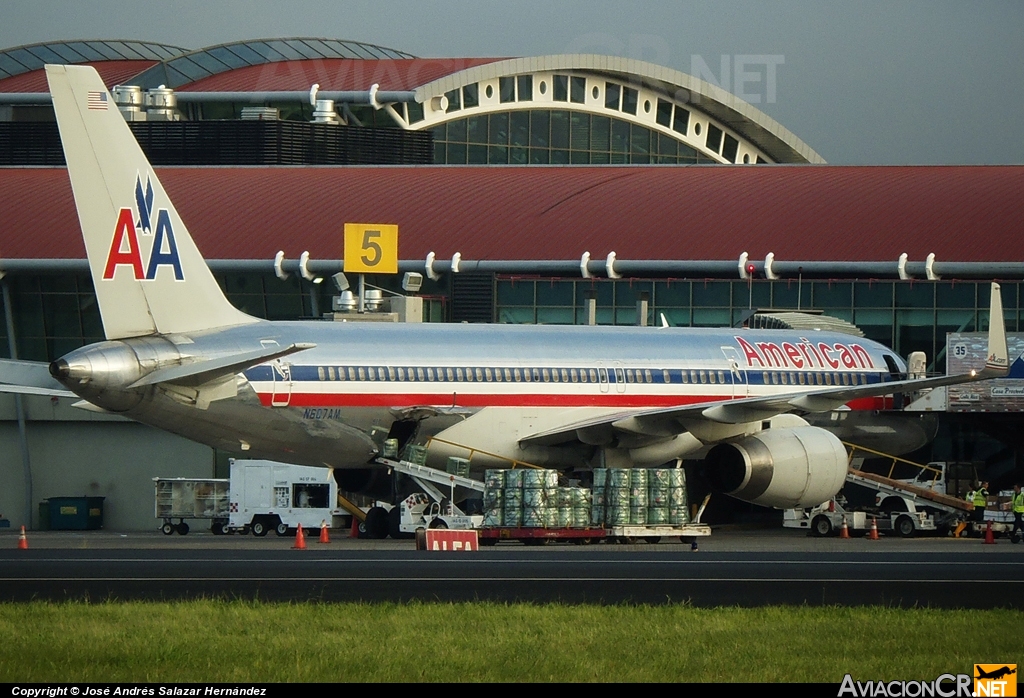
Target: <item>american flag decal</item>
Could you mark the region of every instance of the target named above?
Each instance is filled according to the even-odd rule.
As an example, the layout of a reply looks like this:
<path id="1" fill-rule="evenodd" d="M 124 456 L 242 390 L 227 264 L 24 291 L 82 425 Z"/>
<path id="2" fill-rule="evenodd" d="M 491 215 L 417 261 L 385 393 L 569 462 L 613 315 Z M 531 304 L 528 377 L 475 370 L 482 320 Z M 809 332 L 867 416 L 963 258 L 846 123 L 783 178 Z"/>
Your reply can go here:
<path id="1" fill-rule="evenodd" d="M 89 91 L 87 94 L 87 108 L 91 110 L 106 110 L 108 103 L 106 92 L 98 91 Z"/>

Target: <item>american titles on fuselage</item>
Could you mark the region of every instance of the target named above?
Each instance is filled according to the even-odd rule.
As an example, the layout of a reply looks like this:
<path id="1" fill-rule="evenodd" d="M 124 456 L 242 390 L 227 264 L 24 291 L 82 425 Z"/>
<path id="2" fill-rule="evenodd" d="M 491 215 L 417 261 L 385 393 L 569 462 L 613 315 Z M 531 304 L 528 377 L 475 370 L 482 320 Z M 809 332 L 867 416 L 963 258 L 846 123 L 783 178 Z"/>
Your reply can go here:
<path id="1" fill-rule="evenodd" d="M 824 342 L 815 343 L 801 337 L 799 343 L 786 342 L 758 341 L 752 344 L 739 336 L 735 338 L 743 353 L 748 367 L 798 369 L 809 368 L 834 369 L 870 369 L 875 367 L 870 355 L 861 345 L 852 343 L 848 345 L 838 342 L 831 344 Z"/>

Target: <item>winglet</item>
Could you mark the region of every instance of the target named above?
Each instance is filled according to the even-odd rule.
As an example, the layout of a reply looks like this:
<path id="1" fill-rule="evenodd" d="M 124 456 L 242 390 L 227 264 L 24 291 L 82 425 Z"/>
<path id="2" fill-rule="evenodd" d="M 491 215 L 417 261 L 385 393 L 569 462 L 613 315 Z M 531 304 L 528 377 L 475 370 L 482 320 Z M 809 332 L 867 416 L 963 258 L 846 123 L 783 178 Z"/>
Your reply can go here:
<path id="1" fill-rule="evenodd" d="M 1000 285 L 994 281 L 991 285 L 987 360 L 985 366 L 985 372 L 994 373 L 1000 376 L 1005 376 L 1009 372 L 1008 352 L 1006 338 L 1005 323 L 1002 305 Z"/>

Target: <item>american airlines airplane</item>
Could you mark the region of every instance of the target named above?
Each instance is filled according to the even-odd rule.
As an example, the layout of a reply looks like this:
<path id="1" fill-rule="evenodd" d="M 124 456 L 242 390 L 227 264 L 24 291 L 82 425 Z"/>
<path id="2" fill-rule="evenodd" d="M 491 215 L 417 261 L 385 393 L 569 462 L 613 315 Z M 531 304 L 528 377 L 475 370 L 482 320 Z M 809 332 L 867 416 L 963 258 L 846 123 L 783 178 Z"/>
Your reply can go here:
<path id="1" fill-rule="evenodd" d="M 375 323 L 269 322 L 245 315 L 227 301 L 154 172 L 93 67 L 50 65 L 46 70 L 107 341 L 80 348 L 49 364 L 3 362 L 5 390 L 80 397 L 79 406 L 115 413 L 229 452 L 299 464 L 332 466 L 344 490 L 384 469 L 373 464 L 385 437 L 418 444 L 433 436 L 429 456 L 436 461 L 477 448 L 474 467 L 502 467 L 506 458 L 557 468 L 653 466 L 683 458 L 703 457 L 709 478 L 718 489 L 746 501 L 777 507 L 818 505 L 836 493 L 844 482 L 848 460 L 842 443 L 830 432 L 810 425 L 798 414 L 854 408 L 882 396 L 1006 375 L 1008 363 L 1000 292 L 993 283 L 988 362 L 969 374 L 908 381 L 904 362 L 883 345 L 842 334 L 772 330 Z"/>

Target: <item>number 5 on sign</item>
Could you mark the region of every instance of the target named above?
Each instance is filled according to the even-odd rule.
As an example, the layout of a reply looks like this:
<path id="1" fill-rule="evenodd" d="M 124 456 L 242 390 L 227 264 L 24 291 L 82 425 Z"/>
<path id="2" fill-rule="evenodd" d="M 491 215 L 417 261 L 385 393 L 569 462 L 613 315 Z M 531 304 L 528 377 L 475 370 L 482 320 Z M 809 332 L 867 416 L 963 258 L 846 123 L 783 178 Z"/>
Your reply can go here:
<path id="1" fill-rule="evenodd" d="M 344 229 L 345 238 L 344 249 L 344 271 L 362 273 L 383 273 L 396 274 L 398 270 L 398 225 L 358 224 L 346 223 Z"/>

